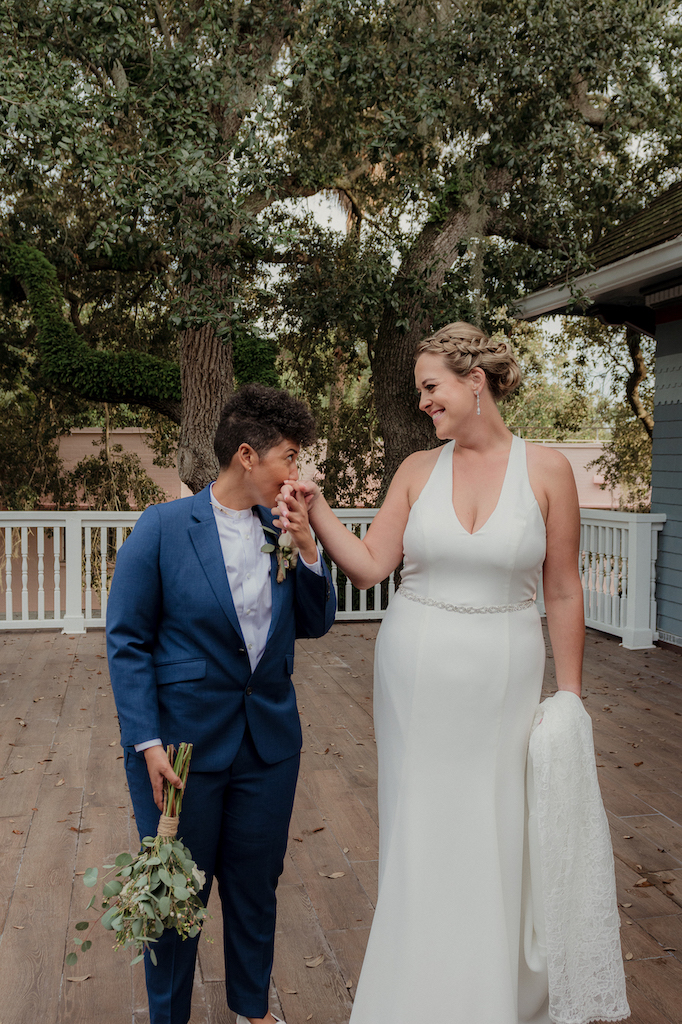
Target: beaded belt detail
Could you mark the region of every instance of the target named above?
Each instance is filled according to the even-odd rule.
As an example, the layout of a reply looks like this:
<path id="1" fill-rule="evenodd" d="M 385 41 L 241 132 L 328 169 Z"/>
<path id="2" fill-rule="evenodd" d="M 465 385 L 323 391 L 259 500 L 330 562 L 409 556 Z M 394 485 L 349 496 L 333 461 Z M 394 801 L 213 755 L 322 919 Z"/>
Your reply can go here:
<path id="1" fill-rule="evenodd" d="M 405 589 L 401 586 L 396 593 L 409 600 L 431 607 L 436 607 L 444 610 L 458 613 L 469 614 L 503 613 L 521 610 L 531 607 L 535 604 L 534 599 L 528 599 L 524 601 L 512 604 L 476 607 L 465 605 L 455 605 L 419 596 Z"/>

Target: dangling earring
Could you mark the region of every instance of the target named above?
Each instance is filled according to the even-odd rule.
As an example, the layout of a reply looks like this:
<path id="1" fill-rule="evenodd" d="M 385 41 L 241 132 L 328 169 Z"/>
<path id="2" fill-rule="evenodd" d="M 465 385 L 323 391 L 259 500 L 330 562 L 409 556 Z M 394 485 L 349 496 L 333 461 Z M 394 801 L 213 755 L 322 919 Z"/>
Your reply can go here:
<path id="1" fill-rule="evenodd" d="M 478 392 L 475 392 L 476 398 L 476 414 L 480 416 L 480 392 L 476 391 Z"/>

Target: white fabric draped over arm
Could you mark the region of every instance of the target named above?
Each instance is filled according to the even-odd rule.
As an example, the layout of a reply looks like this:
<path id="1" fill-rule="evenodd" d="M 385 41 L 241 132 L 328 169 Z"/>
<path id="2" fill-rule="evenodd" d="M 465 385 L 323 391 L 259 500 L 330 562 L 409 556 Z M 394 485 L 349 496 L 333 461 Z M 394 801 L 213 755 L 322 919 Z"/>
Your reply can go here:
<path id="1" fill-rule="evenodd" d="M 529 746 L 527 784 L 529 811 L 529 847 L 536 937 L 546 952 L 549 987 L 549 1014 L 554 1024 L 586 1024 L 592 1020 L 619 1021 L 629 1017 L 620 940 L 613 856 L 608 823 L 597 778 L 591 720 L 576 693 L 560 691 L 539 706 L 533 725 Z"/>

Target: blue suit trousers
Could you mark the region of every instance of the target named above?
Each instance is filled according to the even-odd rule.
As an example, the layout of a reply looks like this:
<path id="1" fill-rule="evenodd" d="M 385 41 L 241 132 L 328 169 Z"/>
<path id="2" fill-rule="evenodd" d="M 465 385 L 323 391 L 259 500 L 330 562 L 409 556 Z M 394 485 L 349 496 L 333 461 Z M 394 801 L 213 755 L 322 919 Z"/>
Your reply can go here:
<path id="1" fill-rule="evenodd" d="M 221 772 L 190 772 L 183 801 L 179 835 L 189 848 L 198 867 L 206 873 L 206 885 L 200 896 L 206 904 L 214 875 L 217 879 L 223 914 L 227 1001 L 232 1010 L 247 1017 L 263 1017 L 268 1011 L 268 991 L 273 958 L 276 909 L 275 889 L 282 870 L 299 766 L 300 754 L 270 765 L 259 757 L 247 726 L 234 762 Z M 188 1024 L 197 949 L 200 938 L 181 940 L 175 931 L 165 931 L 155 946 L 158 966 L 144 958 L 151 1024 Z M 140 838 L 156 834 L 159 812 L 154 803 L 144 755 L 127 751 L 125 763 L 128 782 Z"/>

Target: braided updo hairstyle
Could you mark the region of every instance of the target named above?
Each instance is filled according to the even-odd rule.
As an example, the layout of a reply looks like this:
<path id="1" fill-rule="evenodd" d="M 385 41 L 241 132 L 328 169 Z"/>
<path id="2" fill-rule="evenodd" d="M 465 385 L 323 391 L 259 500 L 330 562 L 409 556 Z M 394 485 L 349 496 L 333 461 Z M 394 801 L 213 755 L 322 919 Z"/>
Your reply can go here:
<path id="1" fill-rule="evenodd" d="M 458 376 L 465 377 L 476 367 L 481 367 L 485 373 L 490 390 L 495 400 L 500 400 L 514 391 L 521 383 L 521 371 L 508 341 L 503 338 L 490 339 L 483 331 L 465 322 L 457 322 L 443 327 L 432 336 L 419 342 L 415 349 L 415 361 L 425 352 L 442 355 L 447 367 Z"/>

